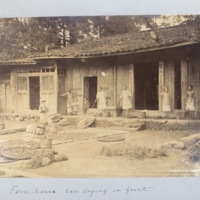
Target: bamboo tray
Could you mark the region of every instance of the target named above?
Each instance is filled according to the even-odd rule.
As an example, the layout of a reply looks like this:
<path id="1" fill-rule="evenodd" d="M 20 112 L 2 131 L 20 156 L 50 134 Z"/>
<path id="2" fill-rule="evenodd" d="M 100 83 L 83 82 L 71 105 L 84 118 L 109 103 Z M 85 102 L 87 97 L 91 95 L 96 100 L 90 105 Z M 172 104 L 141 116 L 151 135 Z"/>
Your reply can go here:
<path id="1" fill-rule="evenodd" d="M 118 135 L 110 135 L 108 136 L 97 137 L 97 141 L 104 142 L 116 142 L 123 141 L 126 139 Z"/>
<path id="2" fill-rule="evenodd" d="M 32 150 L 30 148 L 22 147 L 13 147 L 5 149 L 2 152 L 2 156 L 3 156 L 10 159 L 21 160 L 31 159 L 32 155 Z"/>

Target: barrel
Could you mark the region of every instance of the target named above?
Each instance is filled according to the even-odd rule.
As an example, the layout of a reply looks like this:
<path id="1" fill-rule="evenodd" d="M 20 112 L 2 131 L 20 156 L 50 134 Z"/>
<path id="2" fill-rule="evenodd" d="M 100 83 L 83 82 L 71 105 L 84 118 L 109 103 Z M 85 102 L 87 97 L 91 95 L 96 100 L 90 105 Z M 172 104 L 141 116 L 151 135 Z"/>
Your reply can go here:
<path id="1" fill-rule="evenodd" d="M 57 126 L 53 124 L 49 126 L 49 132 L 52 133 L 57 133 Z"/>
<path id="2" fill-rule="evenodd" d="M 44 138 L 42 139 L 41 140 L 41 148 L 44 149 L 51 149 L 52 147 L 52 138 Z"/>

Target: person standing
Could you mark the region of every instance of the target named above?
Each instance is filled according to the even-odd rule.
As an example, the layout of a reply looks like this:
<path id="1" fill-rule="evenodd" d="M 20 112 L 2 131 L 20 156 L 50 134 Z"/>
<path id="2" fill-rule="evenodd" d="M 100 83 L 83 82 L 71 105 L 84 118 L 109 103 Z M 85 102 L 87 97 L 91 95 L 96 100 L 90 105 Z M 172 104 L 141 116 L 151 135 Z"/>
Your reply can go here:
<path id="1" fill-rule="evenodd" d="M 69 101 L 67 103 L 67 110 L 66 108 L 67 115 L 72 115 L 72 103 L 73 102 Z"/>
<path id="2" fill-rule="evenodd" d="M 161 96 L 162 100 L 162 111 L 166 112 L 170 112 L 171 110 L 170 99 L 169 92 L 167 87 L 164 87 L 164 91 L 162 92 L 160 96 Z"/>
<path id="3" fill-rule="evenodd" d="M 194 97 L 195 99 L 195 95 L 193 90 L 193 86 L 191 84 L 190 86 L 189 84 L 188 89 L 186 93 L 186 111 L 194 111 L 195 110 L 195 106 L 194 103 L 195 105 L 194 101 L 195 103 Z"/>
<path id="4" fill-rule="evenodd" d="M 78 115 L 79 111 L 79 105 L 78 98 L 77 98 L 75 99 L 74 100 L 72 105 L 73 107 L 73 115 Z"/>
<path id="5" fill-rule="evenodd" d="M 123 88 L 122 92 L 120 96 L 120 101 L 122 101 L 122 109 L 126 111 L 126 119 L 128 116 L 129 109 L 133 108 L 132 107 L 132 103 L 131 99 L 132 101 L 132 96 L 129 90 L 128 90 L 126 85 L 124 85 Z"/>
<path id="6" fill-rule="evenodd" d="M 46 107 L 46 100 L 44 99 L 43 98 L 40 102 L 39 110 L 40 114 L 40 122 L 41 124 L 46 125 L 48 121 L 47 118 L 47 113 L 49 109 Z"/>
<path id="7" fill-rule="evenodd" d="M 185 117 L 193 118 L 195 114 L 195 93 L 193 89 L 193 87 L 194 86 L 190 85 L 189 84 L 188 89 L 186 92 L 186 102 L 185 111 L 186 109 Z"/>
<path id="8" fill-rule="evenodd" d="M 106 107 L 106 99 L 107 97 L 105 93 L 102 89 L 102 86 L 101 88 L 100 86 L 99 91 L 96 96 L 97 101 L 98 109 L 100 109 L 104 110 Z"/>
<path id="9" fill-rule="evenodd" d="M 84 98 L 83 103 L 83 113 L 86 114 L 89 107 L 90 107 L 90 103 L 87 98 Z"/>

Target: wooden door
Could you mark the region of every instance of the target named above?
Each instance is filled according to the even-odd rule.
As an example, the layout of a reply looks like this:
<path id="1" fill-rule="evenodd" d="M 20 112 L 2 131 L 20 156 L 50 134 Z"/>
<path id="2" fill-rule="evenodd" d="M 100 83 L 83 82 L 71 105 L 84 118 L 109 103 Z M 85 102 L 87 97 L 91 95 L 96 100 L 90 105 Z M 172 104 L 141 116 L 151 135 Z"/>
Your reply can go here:
<path id="1" fill-rule="evenodd" d="M 57 88 L 56 79 L 55 75 L 42 75 L 40 78 L 40 87 L 41 85 L 40 94 L 40 98 L 46 100 L 46 106 L 47 106 L 49 110 L 49 114 L 56 113 L 57 113 Z"/>
<path id="2" fill-rule="evenodd" d="M 23 112 L 29 110 L 29 104 L 28 87 L 29 83 L 28 82 L 28 77 L 24 76 L 18 76 L 17 79 L 17 100 L 16 98 L 17 102 L 17 112 Z"/>
<path id="3" fill-rule="evenodd" d="M 89 101 L 89 81 L 88 77 L 85 77 L 84 80 L 84 98 L 87 98 Z"/>
<path id="4" fill-rule="evenodd" d="M 6 108 L 6 112 L 11 112 L 12 110 L 12 102 L 11 93 L 11 89 L 10 84 L 5 84 L 5 94 Z"/>
<path id="5" fill-rule="evenodd" d="M 66 112 L 67 98 L 65 95 L 64 97 L 62 96 L 59 95 L 65 93 L 66 89 L 65 91 L 65 78 L 64 76 L 60 76 L 58 79 L 58 92 L 59 90 L 58 99 L 58 111 L 60 114 L 64 114 Z"/>

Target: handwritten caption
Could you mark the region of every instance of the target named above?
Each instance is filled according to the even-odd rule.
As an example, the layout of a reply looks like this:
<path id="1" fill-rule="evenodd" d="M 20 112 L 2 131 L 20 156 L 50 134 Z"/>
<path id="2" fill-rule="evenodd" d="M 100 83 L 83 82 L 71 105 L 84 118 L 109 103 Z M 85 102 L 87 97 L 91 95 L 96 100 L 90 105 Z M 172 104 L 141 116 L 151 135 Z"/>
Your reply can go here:
<path id="1" fill-rule="evenodd" d="M 123 193 L 123 195 L 130 195 L 134 193 L 146 193 L 151 192 L 155 189 L 152 187 L 147 187 L 145 186 L 141 187 L 137 187 L 129 186 L 122 188 L 112 188 L 114 189 L 108 188 L 110 189 L 104 188 L 97 188 L 93 189 L 89 187 L 84 187 L 84 189 L 73 189 L 69 187 L 67 187 L 62 191 L 61 191 L 54 189 L 41 188 L 37 187 L 33 189 L 27 190 L 28 189 L 24 189 L 16 185 L 13 185 L 10 190 L 9 194 L 12 195 L 26 195 L 36 194 L 40 195 L 51 194 L 51 195 L 55 194 L 60 194 L 60 193 L 68 195 L 82 195 L 84 194 L 90 196 L 88 197 L 93 197 L 96 195 L 108 195 L 112 193 Z"/>

